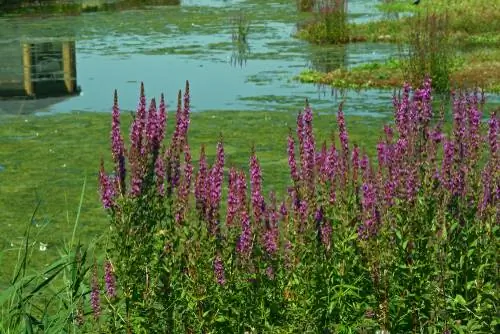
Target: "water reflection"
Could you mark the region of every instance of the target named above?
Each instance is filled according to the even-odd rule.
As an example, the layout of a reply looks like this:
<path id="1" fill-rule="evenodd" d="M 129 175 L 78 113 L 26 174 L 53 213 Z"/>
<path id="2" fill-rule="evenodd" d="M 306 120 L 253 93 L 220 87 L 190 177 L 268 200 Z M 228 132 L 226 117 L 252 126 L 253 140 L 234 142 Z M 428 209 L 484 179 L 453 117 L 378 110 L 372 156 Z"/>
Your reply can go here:
<path id="1" fill-rule="evenodd" d="M 75 41 L 67 38 L 61 38 L 29 39 L 25 39 L 1 43 L 2 54 L 6 55 L 0 59 L 0 109 L 4 109 L 8 105 L 8 110 L 25 113 L 30 105 L 37 106 L 45 105 L 79 93 L 80 89 L 77 83 Z M 36 103 L 22 100 L 44 99 L 45 98 L 58 98 Z"/>
<path id="2" fill-rule="evenodd" d="M 246 64 L 250 51 L 248 40 L 248 36 L 250 29 L 250 22 L 246 16 L 241 12 L 237 16 L 233 18 L 231 23 L 233 28 L 232 37 L 232 44 L 233 48 L 231 58 L 231 64 L 234 66 L 238 65 L 241 67 Z"/>
<path id="3" fill-rule="evenodd" d="M 311 52 L 309 64 L 310 68 L 317 71 L 327 73 L 347 66 L 347 60 L 346 45 L 335 45 L 337 46 L 325 47 L 316 47 L 311 49 Z"/>

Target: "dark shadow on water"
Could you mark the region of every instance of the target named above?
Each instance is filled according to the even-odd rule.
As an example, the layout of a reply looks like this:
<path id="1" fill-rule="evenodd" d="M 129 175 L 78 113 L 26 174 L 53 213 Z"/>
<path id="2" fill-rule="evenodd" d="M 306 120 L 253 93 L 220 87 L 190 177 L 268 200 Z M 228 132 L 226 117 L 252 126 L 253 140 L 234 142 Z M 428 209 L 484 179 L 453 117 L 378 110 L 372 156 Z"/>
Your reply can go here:
<path id="1" fill-rule="evenodd" d="M 56 38 L 35 39 L 23 38 L 1 43 L 2 54 L 6 56 L 0 59 L 0 112 L 11 114 L 24 114 L 46 108 L 67 98 L 79 94 L 81 90 L 77 83 L 75 41 L 68 38 Z"/>

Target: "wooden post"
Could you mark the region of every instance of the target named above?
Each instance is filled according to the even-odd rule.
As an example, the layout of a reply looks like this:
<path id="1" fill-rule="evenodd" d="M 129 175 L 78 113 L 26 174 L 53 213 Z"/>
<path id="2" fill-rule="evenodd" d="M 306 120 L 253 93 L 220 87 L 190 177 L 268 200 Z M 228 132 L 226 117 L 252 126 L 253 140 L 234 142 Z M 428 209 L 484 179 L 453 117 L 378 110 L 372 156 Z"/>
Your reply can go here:
<path id="1" fill-rule="evenodd" d="M 27 95 L 29 96 L 33 96 L 34 94 L 33 90 L 32 73 L 32 65 L 31 48 L 30 44 L 26 43 L 24 44 L 23 45 L 23 65 L 24 85 L 24 89 Z"/>
<path id="2" fill-rule="evenodd" d="M 62 43 L 63 66 L 64 78 L 66 89 L 68 93 L 73 93 L 75 88 L 74 76 L 73 69 L 74 68 L 73 64 L 73 60 L 71 42 L 66 41 Z"/>

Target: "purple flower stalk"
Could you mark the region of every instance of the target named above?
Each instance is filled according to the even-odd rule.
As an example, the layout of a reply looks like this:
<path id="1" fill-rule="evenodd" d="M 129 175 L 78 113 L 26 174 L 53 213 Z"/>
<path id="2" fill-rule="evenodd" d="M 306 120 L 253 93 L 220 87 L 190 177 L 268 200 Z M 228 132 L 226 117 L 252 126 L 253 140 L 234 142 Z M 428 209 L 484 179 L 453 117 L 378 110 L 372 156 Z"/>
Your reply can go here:
<path id="1" fill-rule="evenodd" d="M 91 293 L 90 297 L 91 307 L 93 311 L 94 319 L 98 320 L 101 312 L 100 297 L 100 289 L 99 285 L 97 269 L 97 265 L 95 263 L 93 273 L 91 280 Z"/>
<path id="2" fill-rule="evenodd" d="M 264 199 L 261 192 L 262 190 L 262 177 L 261 172 L 260 165 L 257 158 L 255 153 L 255 149 L 252 149 L 252 154 L 250 160 L 250 179 L 252 199 L 252 206 L 255 223 L 261 222 L 263 212 L 262 208 L 264 204 Z"/>
<path id="3" fill-rule="evenodd" d="M 156 184 L 158 193 L 160 196 L 164 196 L 165 194 L 164 179 L 165 181 L 165 166 L 163 158 L 159 155 L 156 157 L 155 168 Z"/>
<path id="4" fill-rule="evenodd" d="M 191 189 L 191 180 L 193 171 L 193 167 L 191 161 L 191 157 L 189 145 L 186 144 L 184 150 L 184 159 L 185 163 L 182 182 L 178 190 L 178 206 L 177 213 L 175 217 L 177 223 L 183 222 L 186 211 L 190 189 Z"/>
<path id="5" fill-rule="evenodd" d="M 291 177 L 295 184 L 299 181 L 299 175 L 297 169 L 295 154 L 295 142 L 292 135 L 291 130 L 290 131 L 288 138 L 288 162 L 290 169 Z"/>
<path id="6" fill-rule="evenodd" d="M 105 281 L 106 293 L 109 299 L 114 299 L 116 296 L 116 282 L 113 269 L 111 262 L 108 259 L 105 263 Z"/>
<path id="7" fill-rule="evenodd" d="M 331 246 L 332 227 L 330 222 L 326 220 L 321 224 L 320 231 L 321 241 L 327 251 L 329 251 L 331 247 Z"/>
<path id="8" fill-rule="evenodd" d="M 101 158 L 101 161 L 99 175 L 99 184 L 101 197 L 101 201 L 105 209 L 109 209 L 113 207 L 114 203 L 115 191 L 112 180 L 109 176 L 105 174 L 104 166 L 104 162 Z"/>
<path id="9" fill-rule="evenodd" d="M 226 226 L 232 226 L 235 217 L 238 209 L 239 202 L 239 197 L 237 185 L 238 174 L 235 168 L 231 167 L 229 174 L 228 196 L 227 203 Z"/>
<path id="10" fill-rule="evenodd" d="M 119 181 L 119 192 L 124 195 L 125 192 L 125 179 L 126 175 L 125 158 L 125 150 L 123 138 L 121 134 L 120 123 L 120 110 L 118 104 L 118 99 L 117 92 L 115 89 L 114 96 L 114 102 L 112 114 L 112 128 L 111 132 L 112 152 L 112 157 L 115 164 L 115 173 Z"/>
<path id="11" fill-rule="evenodd" d="M 488 134 L 488 141 L 492 158 L 492 161 L 496 162 L 497 154 L 498 154 L 499 138 L 498 134 L 499 132 L 499 120 L 496 114 L 496 112 L 492 112 L 490 116 L 490 118 L 488 122 L 489 127 Z"/>
<path id="12" fill-rule="evenodd" d="M 226 284 L 224 265 L 221 256 L 217 254 L 213 262 L 214 275 L 218 284 L 222 286 Z"/>
<path id="13" fill-rule="evenodd" d="M 222 186 L 224 174 L 223 167 L 224 169 L 224 150 L 222 141 L 219 141 L 217 145 L 217 153 L 216 160 L 209 173 L 208 178 L 209 191 L 208 198 L 208 210 L 207 217 L 209 225 L 209 229 L 214 236 L 217 232 L 217 217 L 220 205 L 222 194 Z"/>
<path id="14" fill-rule="evenodd" d="M 130 137 L 131 143 L 131 149 L 134 155 L 138 155 L 142 153 L 142 148 L 143 134 L 145 129 L 146 121 L 146 98 L 144 92 L 144 86 L 141 81 L 140 95 L 140 99 L 135 118 L 132 124 Z"/>
<path id="15" fill-rule="evenodd" d="M 245 257 L 249 256 L 251 252 L 252 246 L 252 233 L 250 223 L 250 219 L 247 212 L 244 209 L 241 213 L 241 234 L 237 243 L 236 249 L 238 253 Z"/>
<path id="16" fill-rule="evenodd" d="M 205 218 L 205 213 L 207 209 L 208 201 L 207 191 L 208 183 L 207 184 L 208 178 L 208 166 L 206 158 L 205 149 L 204 145 L 202 145 L 201 148 L 199 163 L 199 168 L 198 172 L 196 176 L 195 185 L 195 192 L 196 206 L 201 216 Z"/>

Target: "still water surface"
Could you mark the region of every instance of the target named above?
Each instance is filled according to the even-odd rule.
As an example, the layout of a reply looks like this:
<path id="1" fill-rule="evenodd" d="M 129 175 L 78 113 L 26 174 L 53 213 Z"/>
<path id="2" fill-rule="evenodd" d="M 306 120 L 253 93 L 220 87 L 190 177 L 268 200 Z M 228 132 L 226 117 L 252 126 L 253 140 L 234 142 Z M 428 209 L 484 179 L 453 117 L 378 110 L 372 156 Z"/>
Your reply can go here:
<path id="1" fill-rule="evenodd" d="M 184 88 L 185 79 L 191 81 L 192 111 L 223 110 L 267 110 L 286 111 L 301 107 L 305 98 L 309 98 L 315 108 L 334 110 L 339 101 L 328 91 L 320 90 L 314 85 L 297 83 L 292 78 L 305 69 L 331 70 L 343 66 L 351 66 L 374 60 L 382 61 L 398 54 L 397 46 L 389 44 L 362 43 L 333 47 L 313 47 L 293 37 L 297 23 L 305 18 L 296 12 L 294 1 L 230 1 L 186 0 L 179 6 L 168 6 L 116 12 L 85 13 L 79 16 L 59 16 L 39 18 L 0 18 L 0 48 L 27 40 L 68 39 L 75 41 L 76 81 L 81 90 L 79 95 L 67 98 L 53 98 L 31 101 L 0 101 L 1 113 L 13 114 L 38 113 L 43 114 L 75 111 L 108 112 L 110 108 L 114 89 L 118 90 L 121 108 L 131 111 L 136 106 L 140 82 L 144 81 L 147 96 L 152 97 L 164 92 L 171 109 L 175 104 L 177 91 Z M 360 93 L 347 92 L 346 112 L 354 114 L 376 114 L 387 107 L 392 92 L 371 90 Z M 241 10 L 249 21 L 248 49 L 241 64 L 234 64 L 234 58 L 238 56 L 231 38 L 235 25 L 231 23 Z M 379 18 L 374 1 L 349 1 L 351 20 L 359 22 Z"/>
<path id="2" fill-rule="evenodd" d="M 192 111 L 225 110 L 257 110 L 288 111 L 303 107 L 304 98 L 309 98 L 314 108 L 333 112 L 339 101 L 330 91 L 320 90 L 314 85 L 297 83 L 293 78 L 305 69 L 332 70 L 341 66 L 350 67 L 372 61 L 382 61 L 398 55 L 398 48 L 395 44 L 373 43 L 360 43 L 330 47 L 315 47 L 293 37 L 297 24 L 308 17 L 295 11 L 295 1 L 283 0 L 183 0 L 180 6 L 167 6 L 112 12 L 87 13 L 77 16 L 54 16 L 39 18 L 0 18 L 0 54 L 6 54 L 7 47 L 27 41 L 40 41 L 54 39 L 74 40 L 76 71 L 76 83 L 82 89 L 78 96 L 30 101 L 22 100 L 0 100 L 0 114 L 59 113 L 75 111 L 108 112 L 112 103 L 113 91 L 117 88 L 122 109 L 132 110 L 136 107 L 140 82 L 144 81 L 148 97 L 158 97 L 163 91 L 171 108 L 175 107 L 177 91 L 183 88 L 186 80 L 191 81 Z M 347 92 L 346 113 L 373 116 L 390 113 L 391 91 L 370 90 L 361 92 Z M 382 18 L 382 14 L 376 10 L 377 0 L 350 0 L 349 5 L 350 21 L 363 22 Z M 231 40 L 235 27 L 234 20 L 243 12 L 249 23 L 248 43 L 242 53 Z"/>

